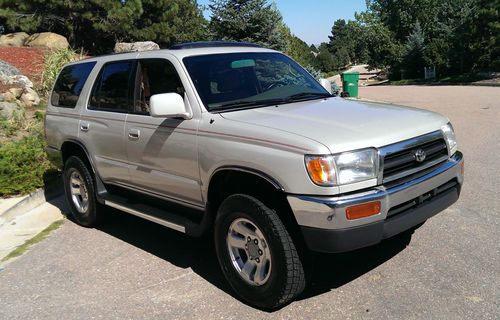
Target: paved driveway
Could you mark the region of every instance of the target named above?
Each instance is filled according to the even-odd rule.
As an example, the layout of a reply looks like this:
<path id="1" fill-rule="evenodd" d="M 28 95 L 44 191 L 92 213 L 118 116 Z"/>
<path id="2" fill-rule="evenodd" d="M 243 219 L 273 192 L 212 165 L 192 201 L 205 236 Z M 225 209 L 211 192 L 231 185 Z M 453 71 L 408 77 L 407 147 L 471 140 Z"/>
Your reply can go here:
<path id="1" fill-rule="evenodd" d="M 245 305 L 234 297 L 219 272 L 213 248 L 202 240 L 190 239 L 167 229 L 125 214 L 114 213 L 115 219 L 98 230 L 81 228 L 68 221 L 47 239 L 20 258 L 8 264 L 0 274 L 0 319 L 129 319 L 352 319 L 366 318 L 389 319 L 495 319 L 500 313 L 500 254 L 499 250 L 500 174 L 500 88 L 464 87 L 370 87 L 359 90 L 362 97 L 428 108 L 446 114 L 455 124 L 461 149 L 466 156 L 466 181 L 460 201 L 448 210 L 431 219 L 410 237 L 395 237 L 377 246 L 346 254 L 318 256 L 312 283 L 298 300 L 274 313 L 261 312 Z"/>

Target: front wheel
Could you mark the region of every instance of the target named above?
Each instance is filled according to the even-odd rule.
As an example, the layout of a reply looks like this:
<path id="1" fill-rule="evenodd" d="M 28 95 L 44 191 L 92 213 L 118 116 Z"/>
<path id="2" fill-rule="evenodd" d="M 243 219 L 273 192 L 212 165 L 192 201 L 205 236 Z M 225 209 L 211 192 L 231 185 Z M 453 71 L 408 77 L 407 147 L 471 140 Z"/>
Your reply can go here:
<path id="1" fill-rule="evenodd" d="M 238 194 L 231 196 L 224 200 L 219 209 L 215 225 L 215 242 L 217 254 L 221 268 L 230 285 L 239 296 L 251 305 L 259 308 L 272 310 L 280 307 L 289 302 L 302 292 L 305 286 L 304 270 L 296 248 L 288 232 L 276 212 L 272 210 L 255 198 L 247 195 Z"/>

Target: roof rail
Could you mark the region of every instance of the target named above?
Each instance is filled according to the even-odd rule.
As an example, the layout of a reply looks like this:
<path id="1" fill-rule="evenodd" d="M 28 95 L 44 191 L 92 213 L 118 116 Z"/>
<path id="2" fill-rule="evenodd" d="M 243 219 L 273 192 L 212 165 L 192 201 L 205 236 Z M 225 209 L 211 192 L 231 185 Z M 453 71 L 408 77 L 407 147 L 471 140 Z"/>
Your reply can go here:
<path id="1" fill-rule="evenodd" d="M 221 47 L 254 47 L 261 48 L 261 46 L 256 44 L 247 42 L 227 41 L 198 41 L 200 42 L 195 42 L 176 44 L 169 48 L 170 50 L 191 49 L 198 48 Z"/>

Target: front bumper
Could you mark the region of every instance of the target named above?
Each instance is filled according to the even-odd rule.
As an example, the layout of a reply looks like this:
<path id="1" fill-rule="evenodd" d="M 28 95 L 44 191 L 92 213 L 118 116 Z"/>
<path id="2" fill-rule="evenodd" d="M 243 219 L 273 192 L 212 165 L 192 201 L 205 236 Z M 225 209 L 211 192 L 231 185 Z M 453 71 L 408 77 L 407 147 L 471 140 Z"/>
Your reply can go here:
<path id="1" fill-rule="evenodd" d="M 341 252 L 353 250 L 375 244 L 386 238 L 396 235 L 415 226 L 447 208 L 458 200 L 463 180 L 463 155 L 457 151 L 450 159 L 438 167 L 422 176 L 390 188 L 386 188 L 382 186 L 365 191 L 334 197 L 321 197 L 289 195 L 288 200 L 303 234 L 306 243 L 311 250 L 325 252 Z M 379 200 L 381 204 L 381 210 L 379 214 L 364 218 L 353 220 L 347 220 L 345 211 L 347 207 Z"/>

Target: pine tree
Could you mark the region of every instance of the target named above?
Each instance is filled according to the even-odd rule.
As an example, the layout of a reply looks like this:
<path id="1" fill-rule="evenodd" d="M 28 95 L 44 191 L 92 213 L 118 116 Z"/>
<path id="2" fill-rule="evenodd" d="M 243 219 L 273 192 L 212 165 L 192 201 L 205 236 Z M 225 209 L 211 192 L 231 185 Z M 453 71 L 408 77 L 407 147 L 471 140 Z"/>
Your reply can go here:
<path id="1" fill-rule="evenodd" d="M 0 0 L 0 22 L 4 23 L 9 31 L 20 31 L 33 32 L 52 31 L 63 35 L 67 37 L 72 47 L 78 48 L 82 47 L 93 54 L 112 51 L 115 41 L 138 41 L 153 40 L 165 47 L 177 42 L 201 40 L 206 40 L 205 26 L 206 22 L 196 0 L 74 0 L 70 1 L 50 0 L 32 0 L 28 1 Z"/>
<path id="2" fill-rule="evenodd" d="M 212 0 L 209 5 L 211 13 L 211 19 L 209 25 L 209 29 L 214 40 L 222 40 L 245 41 L 259 44 L 272 49 L 283 50 L 286 46 L 286 40 L 283 34 L 280 30 L 282 23 L 282 16 L 274 5 L 268 4 L 268 0 Z"/>
<path id="3" fill-rule="evenodd" d="M 420 24 L 418 20 L 417 20 L 411 33 L 407 38 L 407 41 L 405 45 L 406 53 L 403 59 L 404 64 L 406 73 L 406 77 L 421 77 L 423 70 L 425 66 L 424 56 L 425 46 L 425 36 L 423 32 Z"/>

